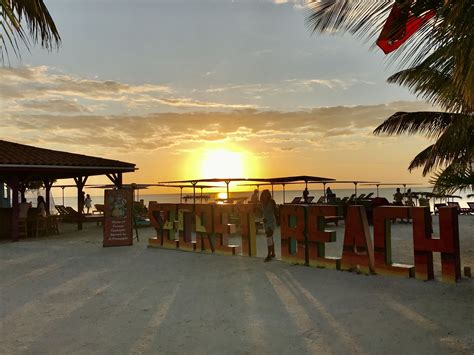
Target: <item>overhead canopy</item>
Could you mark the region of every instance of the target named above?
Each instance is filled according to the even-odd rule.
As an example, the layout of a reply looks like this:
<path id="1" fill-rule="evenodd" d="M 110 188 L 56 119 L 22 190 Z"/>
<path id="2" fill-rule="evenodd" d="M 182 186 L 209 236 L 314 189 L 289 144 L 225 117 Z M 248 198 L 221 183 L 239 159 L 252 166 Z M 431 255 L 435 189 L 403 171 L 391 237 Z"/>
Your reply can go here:
<path id="1" fill-rule="evenodd" d="M 380 183 L 378 182 L 366 183 L 364 181 L 363 185 L 367 185 L 374 186 L 376 185 L 381 186 L 392 186 L 403 185 L 401 186 L 410 185 L 422 185 L 421 183 L 399 182 L 401 183 Z"/>
<path id="2" fill-rule="evenodd" d="M 136 171 L 135 164 L 114 160 L 41 148 L 0 140 L 0 181 L 8 184 L 12 191 L 12 217 L 11 232 L 12 240 L 18 240 L 19 192 L 23 198 L 28 183 L 32 181 L 43 181 L 46 191 L 46 205 L 48 212 L 50 207 L 50 190 L 55 180 L 73 178 L 78 191 L 77 198 L 78 211 L 79 215 L 77 219 L 78 229 L 82 229 L 82 212 L 84 204 L 83 189 L 89 176 L 105 175 L 118 187 L 122 187 L 122 173 Z"/>
<path id="3" fill-rule="evenodd" d="M 16 176 L 21 181 L 26 179 L 30 181 L 37 180 L 42 180 L 46 178 L 51 180 L 73 178 L 79 176 L 89 176 L 109 174 L 113 174 L 136 171 L 135 164 L 72 153 L 65 152 L 41 148 L 0 140 L 0 179 L 7 180 L 8 176 Z"/>
<path id="4" fill-rule="evenodd" d="M 227 183 L 234 182 L 260 182 L 274 184 L 276 184 L 302 182 L 302 183 L 311 182 L 334 181 L 334 179 L 322 177 L 301 175 L 302 176 L 273 177 L 275 178 L 221 178 L 199 179 L 185 180 L 169 181 L 161 182 L 161 184 L 165 184 L 169 183 L 173 184 L 186 183 L 196 184 L 202 182 L 223 182 Z"/>

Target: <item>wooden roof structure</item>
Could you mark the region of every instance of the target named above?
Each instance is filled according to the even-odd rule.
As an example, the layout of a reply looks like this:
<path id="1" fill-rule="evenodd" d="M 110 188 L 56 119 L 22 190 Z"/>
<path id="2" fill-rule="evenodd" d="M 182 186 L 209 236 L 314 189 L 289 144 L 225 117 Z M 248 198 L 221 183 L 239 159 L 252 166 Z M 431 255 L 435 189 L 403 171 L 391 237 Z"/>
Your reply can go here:
<path id="1" fill-rule="evenodd" d="M 79 176 L 88 176 L 132 172 L 136 170 L 135 165 L 131 163 L 78 154 L 41 148 L 0 140 L 0 179 L 14 174 L 18 176 L 21 180 L 26 178 L 30 181 L 37 180 L 41 180 L 46 177 L 50 179 L 60 179 L 73 178 Z"/>

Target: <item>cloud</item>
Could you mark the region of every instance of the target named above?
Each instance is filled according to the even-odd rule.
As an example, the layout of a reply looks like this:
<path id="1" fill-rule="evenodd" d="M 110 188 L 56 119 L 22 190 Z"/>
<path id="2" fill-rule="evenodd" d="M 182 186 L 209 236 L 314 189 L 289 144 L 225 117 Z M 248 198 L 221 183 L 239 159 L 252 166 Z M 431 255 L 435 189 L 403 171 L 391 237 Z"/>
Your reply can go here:
<path id="1" fill-rule="evenodd" d="M 50 99 L 48 100 L 41 100 L 43 101 L 31 100 L 27 101 L 21 105 L 25 108 L 33 110 L 46 112 L 67 113 L 80 113 L 91 112 L 91 110 L 85 106 L 80 104 L 76 100 L 56 99 Z"/>
<path id="2" fill-rule="evenodd" d="M 19 136 L 27 143 L 36 143 L 47 147 L 51 142 L 68 146 L 80 146 L 87 142 L 87 146 L 106 151 L 112 149 L 123 152 L 135 152 L 168 149 L 194 149 L 202 143 L 219 142 L 230 142 L 242 144 L 262 153 L 274 151 L 283 152 L 312 149 L 316 150 L 358 148 L 370 137 L 376 140 L 371 133 L 376 126 L 396 111 L 405 110 L 415 111 L 429 108 L 427 104 L 416 102 L 393 102 L 386 104 L 349 107 L 345 106 L 329 107 L 295 112 L 263 111 L 251 109 L 215 112 L 161 113 L 141 115 L 103 115 L 78 113 L 69 115 L 8 113 L 0 117 L 0 130 L 4 139 L 17 140 Z M 70 102 L 63 103 L 57 102 L 58 105 L 70 105 Z"/>
<path id="3" fill-rule="evenodd" d="M 7 106 L 14 106 L 19 109 L 31 109 L 36 110 L 40 107 L 44 110 L 52 111 L 57 106 L 59 112 L 63 112 L 67 109 L 72 110 L 72 104 L 67 107 L 58 106 L 58 102 L 70 102 L 81 100 L 93 105 L 98 102 L 107 103 L 113 107 L 124 106 L 124 109 L 141 107 L 146 108 L 176 108 L 231 109 L 256 108 L 256 105 L 235 103 L 226 104 L 222 102 L 198 100 L 177 94 L 174 89 L 166 85 L 156 85 L 150 84 L 132 85 L 110 80 L 102 80 L 83 78 L 58 72 L 53 69 L 44 66 L 36 67 L 25 66 L 18 68 L 0 68 L 0 76 L 3 80 L 0 84 L 0 99 Z M 86 113 L 87 110 L 76 105 L 76 109 Z"/>

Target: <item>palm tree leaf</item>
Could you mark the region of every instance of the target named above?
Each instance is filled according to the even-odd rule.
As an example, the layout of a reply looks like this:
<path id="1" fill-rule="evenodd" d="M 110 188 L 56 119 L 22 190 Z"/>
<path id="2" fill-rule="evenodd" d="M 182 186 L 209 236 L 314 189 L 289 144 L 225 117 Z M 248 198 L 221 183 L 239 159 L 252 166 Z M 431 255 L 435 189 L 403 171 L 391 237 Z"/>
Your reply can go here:
<path id="1" fill-rule="evenodd" d="M 410 135 L 417 134 L 423 134 L 429 138 L 439 137 L 449 125 L 453 123 L 458 118 L 464 116 L 460 114 L 440 112 L 397 112 L 386 120 L 373 131 L 375 135 L 387 134 L 388 135 L 398 135 L 406 133 Z"/>
<path id="2" fill-rule="evenodd" d="M 30 32 L 30 36 L 33 40 L 34 44 L 40 42 L 41 46 L 47 49 L 52 49 L 54 45 L 59 46 L 61 40 L 60 35 L 52 18 L 43 0 L 31 0 L 27 1 L 21 0 L 9 0 L 12 10 L 16 13 L 20 23 L 24 19 Z"/>
<path id="3" fill-rule="evenodd" d="M 18 44 L 18 40 L 24 43 L 25 47 L 29 50 L 30 46 L 30 39 L 34 44 L 39 43 L 44 48 L 51 50 L 55 47 L 59 47 L 61 39 L 55 24 L 43 0 L 0 0 L 0 17 L 2 33 L 0 34 L 2 46 L 0 46 L 1 56 L 2 62 L 4 62 L 4 53 L 8 59 L 8 49 L 7 42 L 17 57 L 21 57 Z M 28 29 L 29 37 L 24 29 L 24 25 Z M 7 38 L 9 42 L 4 39 Z"/>
<path id="4" fill-rule="evenodd" d="M 433 190 L 435 193 L 446 194 L 451 194 L 457 191 L 461 191 L 474 188 L 474 171 L 468 166 L 464 166 L 456 164 L 452 164 L 445 169 L 438 173 L 434 175 L 430 181 L 434 186 Z"/>
<path id="5" fill-rule="evenodd" d="M 434 144 L 429 146 L 415 156 L 415 157 L 410 164 L 408 168 L 411 171 L 417 168 L 423 167 L 426 166 L 433 166 L 434 162 L 433 161 L 433 156 L 432 152 Z M 425 176 L 426 174 L 422 175 Z"/>

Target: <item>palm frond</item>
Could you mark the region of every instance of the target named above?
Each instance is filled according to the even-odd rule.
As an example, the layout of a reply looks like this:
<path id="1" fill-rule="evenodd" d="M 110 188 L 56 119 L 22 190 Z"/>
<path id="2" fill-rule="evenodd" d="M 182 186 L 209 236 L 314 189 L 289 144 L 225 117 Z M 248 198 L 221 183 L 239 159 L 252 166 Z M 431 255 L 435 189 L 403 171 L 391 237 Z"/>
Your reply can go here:
<path id="1" fill-rule="evenodd" d="M 2 61 L 4 63 L 4 53 L 8 59 L 8 48 L 10 47 L 16 56 L 20 58 L 20 50 L 18 42 L 22 42 L 29 51 L 31 43 L 35 44 L 39 43 L 44 48 L 48 50 L 59 47 L 61 40 L 59 32 L 43 0 L 0 0 L 0 20 L 2 33 L 0 33 L 1 43 L 0 49 Z M 26 26 L 27 32 L 25 31 Z"/>
<path id="2" fill-rule="evenodd" d="M 460 114 L 440 112 L 398 112 L 391 116 L 375 129 L 373 133 L 376 135 L 386 134 L 387 135 L 394 135 L 407 134 L 411 135 L 416 134 L 422 134 L 429 138 L 435 138 L 440 136 L 448 126 L 452 124 L 455 120 L 464 116 Z"/>
<path id="3" fill-rule="evenodd" d="M 441 194 L 451 194 L 457 191 L 462 191 L 474 188 L 474 171 L 468 166 L 460 166 L 456 164 L 453 164 L 442 171 L 434 175 L 430 182 L 434 185 L 433 192 Z"/>
<path id="4" fill-rule="evenodd" d="M 409 171 L 422 167 L 427 167 L 425 166 L 431 167 L 434 165 L 433 156 L 433 152 L 432 154 L 434 144 L 429 146 L 415 156 L 415 157 L 411 162 L 408 168 Z M 426 174 L 422 175 L 425 176 Z"/>

